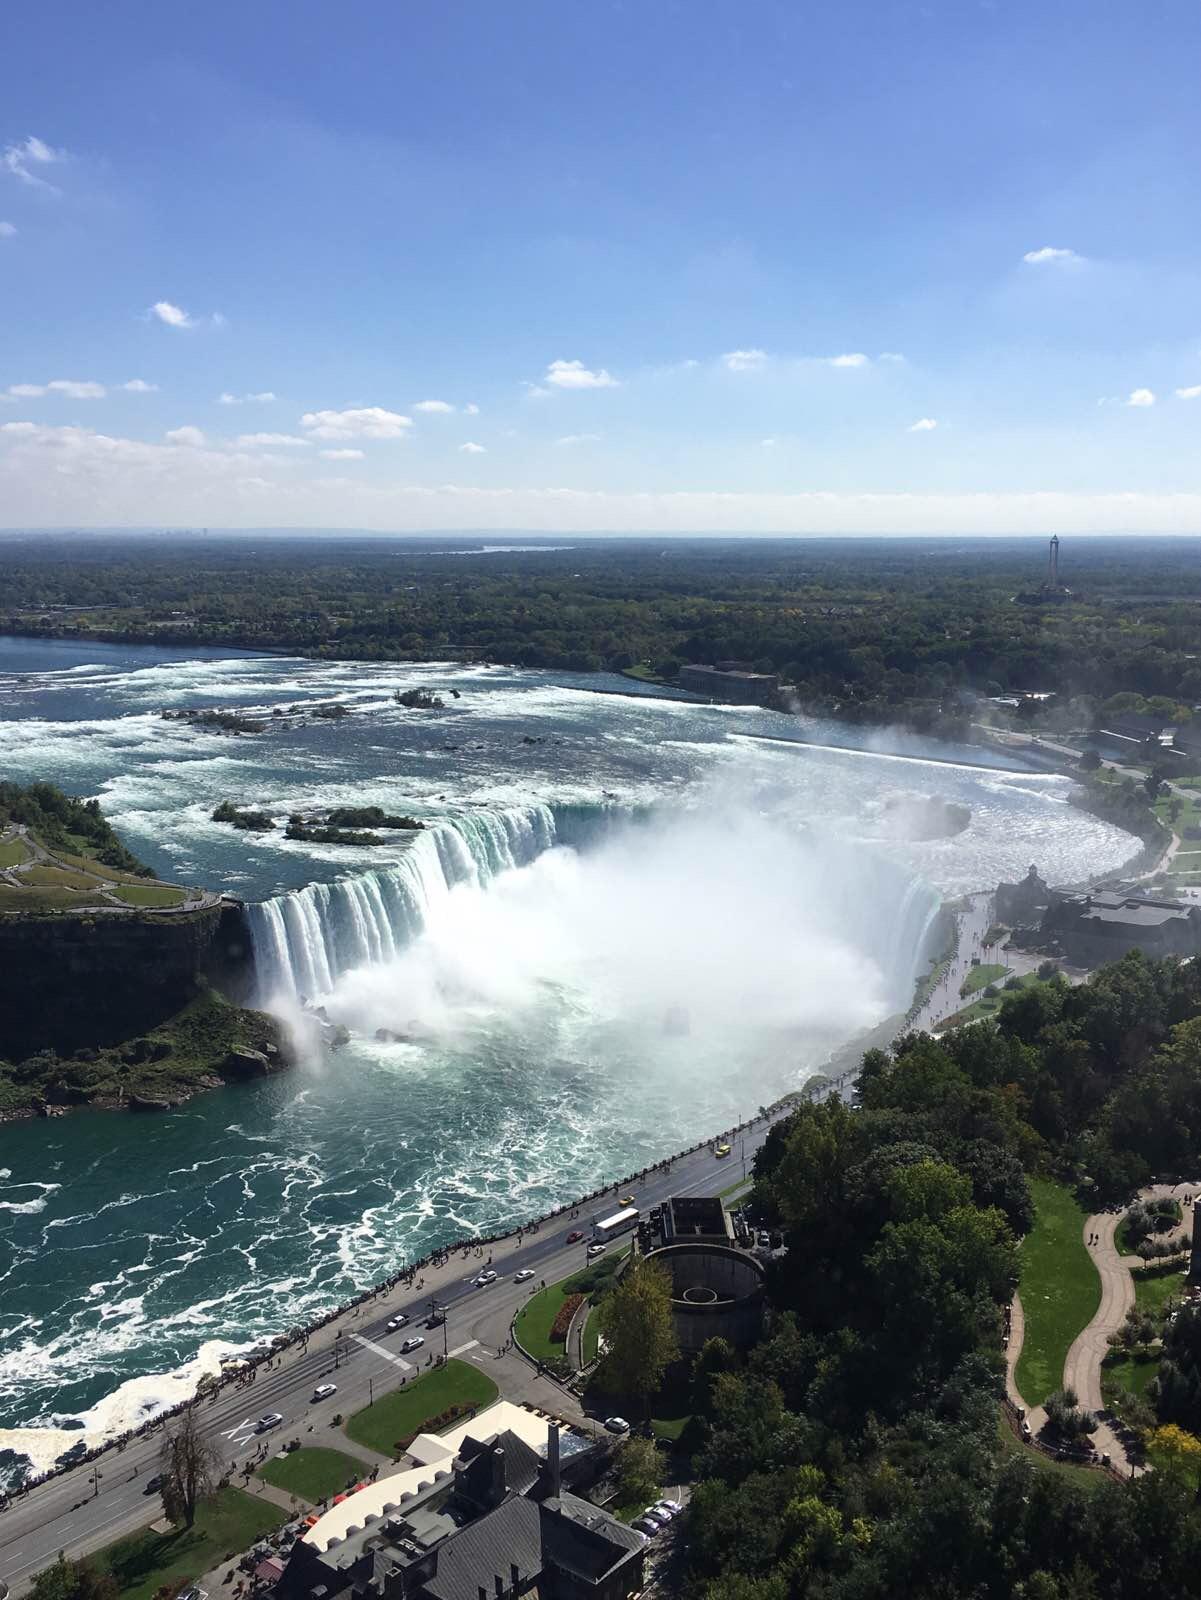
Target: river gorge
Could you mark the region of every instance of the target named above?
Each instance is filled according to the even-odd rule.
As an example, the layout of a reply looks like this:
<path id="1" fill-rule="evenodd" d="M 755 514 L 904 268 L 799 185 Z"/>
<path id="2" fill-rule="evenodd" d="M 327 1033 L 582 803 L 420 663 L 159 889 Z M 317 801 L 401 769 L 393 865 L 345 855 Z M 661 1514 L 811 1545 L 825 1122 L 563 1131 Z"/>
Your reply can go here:
<path id="1" fill-rule="evenodd" d="M 224 1352 L 307 1319 L 443 1241 L 529 1217 L 731 1122 L 806 1081 L 838 1047 L 908 1006 L 941 901 L 1021 875 L 1032 861 L 1051 882 L 1072 882 L 1122 865 L 1140 842 L 1066 804 L 1067 779 L 1003 768 L 981 751 L 860 735 L 758 710 L 669 699 L 623 679 L 461 665 L 342 663 L 52 641 L 0 640 L 0 771 L 21 783 L 44 777 L 79 795 L 95 795 L 128 846 L 166 880 L 222 891 L 244 902 L 258 1004 L 293 1022 L 316 1004 L 350 1036 L 337 1053 L 314 1052 L 292 1072 L 215 1091 L 150 1119 L 100 1112 L 0 1126 L 0 1453 L 0 1471 L 47 1465 L 79 1423 L 95 1441 L 180 1398 Z M 373 804 L 424 824 L 372 847 L 287 838 L 291 813 Z M 267 813 L 277 826 L 251 833 L 211 819 L 223 800 Z M 264 726 L 255 734 L 162 713 L 212 707 Z M 954 811 L 953 832 L 903 825 L 936 798 Z M 438 692 L 440 709 L 398 705 L 397 689 Z"/>

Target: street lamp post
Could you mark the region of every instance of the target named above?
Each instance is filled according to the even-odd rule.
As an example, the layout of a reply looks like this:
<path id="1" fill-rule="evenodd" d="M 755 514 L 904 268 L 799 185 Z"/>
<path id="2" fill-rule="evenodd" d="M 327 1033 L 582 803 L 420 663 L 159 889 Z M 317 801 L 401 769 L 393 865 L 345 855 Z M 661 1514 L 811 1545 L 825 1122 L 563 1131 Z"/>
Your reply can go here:
<path id="1" fill-rule="evenodd" d="M 93 1478 L 93 1498 L 98 1497 L 99 1489 L 99 1483 L 102 1479 L 102 1475 L 99 1473 L 97 1468 L 93 1466 L 92 1474 Z"/>

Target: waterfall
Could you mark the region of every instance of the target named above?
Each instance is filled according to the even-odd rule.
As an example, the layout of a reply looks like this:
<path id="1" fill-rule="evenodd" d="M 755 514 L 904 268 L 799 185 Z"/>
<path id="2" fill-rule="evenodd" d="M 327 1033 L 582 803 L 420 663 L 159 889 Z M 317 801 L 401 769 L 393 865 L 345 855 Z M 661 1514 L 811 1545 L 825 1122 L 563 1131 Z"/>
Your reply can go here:
<path id="1" fill-rule="evenodd" d="M 400 859 L 384 867 L 329 882 L 321 882 L 247 907 L 261 1002 L 283 993 L 316 998 L 329 993 L 339 975 L 354 968 L 391 959 L 424 929 L 431 907 L 462 883 L 486 885 L 502 872 L 527 864 L 558 843 L 580 842 L 608 819 L 607 807 L 565 816 L 562 830 L 550 806 L 532 805 L 507 810 L 482 810 L 435 823 L 407 841 Z"/>

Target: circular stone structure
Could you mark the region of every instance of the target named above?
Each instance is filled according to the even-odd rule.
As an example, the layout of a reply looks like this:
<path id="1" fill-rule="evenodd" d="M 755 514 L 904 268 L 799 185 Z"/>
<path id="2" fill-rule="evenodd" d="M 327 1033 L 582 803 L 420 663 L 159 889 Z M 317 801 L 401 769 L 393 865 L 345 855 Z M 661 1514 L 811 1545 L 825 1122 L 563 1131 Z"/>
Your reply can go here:
<path id="1" fill-rule="evenodd" d="M 722 1244 L 688 1242 L 663 1246 L 648 1253 L 646 1259 L 666 1268 L 671 1279 L 673 1323 L 682 1354 L 697 1353 L 709 1338 L 722 1337 L 739 1349 L 753 1344 L 761 1328 L 765 1303 L 764 1270 L 756 1259 L 742 1250 Z"/>

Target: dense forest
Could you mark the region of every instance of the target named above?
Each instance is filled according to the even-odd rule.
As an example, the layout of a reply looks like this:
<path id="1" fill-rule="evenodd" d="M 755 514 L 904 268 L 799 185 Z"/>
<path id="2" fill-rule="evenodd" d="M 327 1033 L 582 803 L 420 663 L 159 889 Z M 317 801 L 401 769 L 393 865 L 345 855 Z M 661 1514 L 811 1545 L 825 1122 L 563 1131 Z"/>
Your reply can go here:
<path id="1" fill-rule="evenodd" d="M 682 662 L 740 661 L 784 676 L 802 705 L 849 719 L 884 720 L 903 715 L 919 725 L 962 714 L 965 693 L 1054 692 L 1102 699 L 1122 692 L 1161 697 L 1187 708 L 1201 699 L 1201 551 L 1192 540 L 1065 540 L 1060 571 L 1071 592 L 1049 599 L 1041 595 L 1047 549 L 1041 540 L 890 540 L 584 539 L 488 549 L 476 540 L 166 535 L 8 538 L 0 544 L 2 631 L 270 648 L 328 658 L 443 659 L 456 654 L 515 665 L 589 671 L 640 667 L 669 680 Z"/>
<path id="2" fill-rule="evenodd" d="M 68 796 L 51 783 L 40 782 L 24 787 L 0 779 L 0 831 L 10 824 L 24 825 L 43 843 L 58 851 L 83 855 L 116 869 L 145 876 L 153 876 L 150 869 L 142 865 L 122 843 L 102 813 L 96 800 L 81 800 Z"/>
<path id="3" fill-rule="evenodd" d="M 1000 1431 L 1002 1317 L 1017 1278 L 1017 1241 L 1033 1220 L 1028 1174 L 1049 1174 L 1078 1188 L 1089 1211 L 1158 1173 L 1191 1174 L 1201 1139 L 1201 972 L 1132 954 L 1076 989 L 1058 980 L 1007 998 L 996 1023 L 980 1023 L 939 1039 L 913 1034 L 865 1058 L 858 1111 L 834 1101 L 802 1107 L 774 1129 L 756 1161 L 753 1211 L 783 1232 L 789 1249 L 771 1264 L 772 1312 L 765 1338 L 742 1359 L 719 1340 L 696 1360 L 697 1399 L 705 1414 L 688 1536 L 693 1575 L 709 1600 L 891 1600 L 900 1594 L 916 1600 L 1128 1600 L 1201 1594 L 1201 1523 L 1193 1472 L 1163 1461 L 1130 1484 L 1042 1459 Z M 1201 1313 L 1183 1313 L 1171 1327 L 1148 1421 L 1196 1427 L 1201 1419 Z M 1086 1424 L 1060 1399 L 1066 1429 Z"/>

